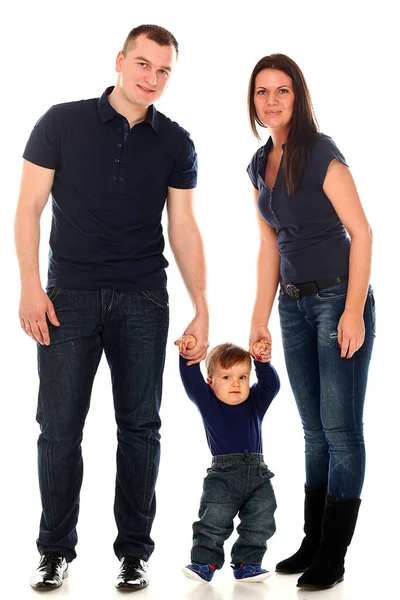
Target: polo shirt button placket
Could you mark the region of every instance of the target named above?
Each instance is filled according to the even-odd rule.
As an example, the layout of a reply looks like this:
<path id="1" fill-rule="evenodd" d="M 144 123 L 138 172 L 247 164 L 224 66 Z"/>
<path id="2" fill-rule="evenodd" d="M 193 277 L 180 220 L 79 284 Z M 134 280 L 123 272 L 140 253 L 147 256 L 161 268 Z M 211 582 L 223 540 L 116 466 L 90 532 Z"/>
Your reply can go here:
<path id="1" fill-rule="evenodd" d="M 120 173 L 121 158 L 115 157 L 114 160 L 114 167 L 115 165 L 114 173 L 115 173 L 112 177 L 113 184 L 113 188 L 115 192 L 121 192 L 120 187 L 120 183 L 123 182 L 123 178 L 121 178 Z M 123 148 L 123 144 L 122 143 L 118 143 L 117 142 L 116 147 L 121 155 L 121 149 Z M 118 132 L 121 133 L 122 129 L 118 127 Z"/>
<path id="2" fill-rule="evenodd" d="M 269 205 L 270 211 L 276 223 L 276 227 L 279 227 L 280 225 L 279 219 L 278 219 L 276 214 L 273 208 L 273 190 L 269 190 Z"/>
<path id="3" fill-rule="evenodd" d="M 127 160 L 121 158 L 119 168 L 119 175 L 118 179 L 119 181 L 119 189 L 120 193 L 124 193 L 125 189 L 125 185 L 124 185 L 126 177 L 126 170 Z M 124 120 L 123 128 L 124 138 L 126 142 L 130 130 L 128 122 Z M 125 144 L 125 157 L 126 155 L 126 143 Z"/>

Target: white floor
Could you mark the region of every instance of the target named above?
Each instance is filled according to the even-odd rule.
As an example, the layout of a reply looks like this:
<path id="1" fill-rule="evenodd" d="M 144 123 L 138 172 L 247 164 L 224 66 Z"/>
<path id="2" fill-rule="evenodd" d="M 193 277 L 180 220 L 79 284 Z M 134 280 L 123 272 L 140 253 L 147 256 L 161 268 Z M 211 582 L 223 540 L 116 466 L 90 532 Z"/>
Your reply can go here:
<path id="1" fill-rule="evenodd" d="M 264 599 L 283 600 L 308 600 L 312 599 L 347 600 L 362 600 L 372 598 L 376 600 L 390 600 L 398 597 L 398 592 L 395 586 L 395 572 L 389 568 L 385 571 L 382 567 L 385 551 L 368 564 L 361 564 L 362 552 L 358 557 L 354 555 L 348 559 L 345 581 L 330 590 L 320 591 L 301 590 L 296 587 L 297 575 L 284 576 L 273 573 L 269 579 L 261 583 L 243 583 L 234 581 L 230 567 L 227 563 L 221 571 L 217 572 L 212 583 L 197 583 L 186 578 L 180 571 L 181 565 L 172 560 L 164 564 L 152 559 L 149 566 L 150 586 L 132 597 L 144 600 L 162 600 L 171 598 L 179 600 L 260 600 Z M 118 568 L 118 561 L 110 556 L 105 562 L 96 561 L 92 572 L 88 572 L 89 556 L 84 560 L 75 560 L 69 567 L 70 574 L 60 589 L 43 595 L 48 598 L 68 598 L 72 600 L 88 600 L 125 598 L 132 595 L 119 592 L 114 589 L 114 581 Z M 25 600 L 39 598 L 41 594 L 30 589 L 29 582 L 29 573 L 26 569 L 27 565 L 22 556 L 16 556 L 10 565 L 4 593 L 4 575 L 1 596 L 2 600 Z"/>
<path id="2" fill-rule="evenodd" d="M 395 588 L 390 595 L 384 594 L 379 581 L 376 577 L 368 581 L 354 575 L 348 574 L 345 581 L 330 590 L 320 591 L 301 590 L 296 587 L 297 576 L 281 576 L 274 574 L 265 582 L 252 584 L 235 582 L 230 578 L 230 573 L 219 573 L 212 584 L 192 582 L 179 573 L 178 569 L 172 568 L 167 572 L 155 572 L 151 569 L 151 582 L 149 586 L 132 597 L 144 600 L 163 600 L 167 598 L 174 598 L 184 600 L 260 600 L 267 598 L 278 600 L 307 600 L 312 598 L 336 600 L 358 600 L 364 598 L 396 598 Z M 73 569 L 61 588 L 50 593 L 52 598 L 69 598 L 73 600 L 85 600 L 101 598 L 126 598 L 129 594 L 119 592 L 113 588 L 114 582 L 114 570 L 103 565 L 93 580 L 80 568 Z M 4 598 L 11 599 L 18 599 L 38 598 L 41 594 L 30 589 L 27 580 L 21 580 L 14 586 L 10 586 L 10 590 Z M 46 593 L 44 597 L 48 598 L 50 594 Z"/>

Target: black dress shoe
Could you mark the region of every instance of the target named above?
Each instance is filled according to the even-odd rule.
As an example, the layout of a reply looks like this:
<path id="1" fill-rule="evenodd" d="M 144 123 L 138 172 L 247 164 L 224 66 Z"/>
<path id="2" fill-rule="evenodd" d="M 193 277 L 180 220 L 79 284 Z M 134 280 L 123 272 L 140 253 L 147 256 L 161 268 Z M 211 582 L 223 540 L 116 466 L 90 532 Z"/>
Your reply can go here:
<path id="1" fill-rule="evenodd" d="M 39 565 L 36 570 L 35 575 L 31 578 L 30 583 L 31 587 L 37 590 L 52 590 L 61 586 L 64 578 L 68 577 L 68 563 L 64 557 L 53 551 L 49 551 L 44 553 L 41 557 Z"/>
<path id="2" fill-rule="evenodd" d="M 115 587 L 119 590 L 126 591 L 136 591 L 147 587 L 149 583 L 147 572 L 147 563 L 141 559 L 128 555 L 122 559 L 119 575 L 118 575 Z"/>

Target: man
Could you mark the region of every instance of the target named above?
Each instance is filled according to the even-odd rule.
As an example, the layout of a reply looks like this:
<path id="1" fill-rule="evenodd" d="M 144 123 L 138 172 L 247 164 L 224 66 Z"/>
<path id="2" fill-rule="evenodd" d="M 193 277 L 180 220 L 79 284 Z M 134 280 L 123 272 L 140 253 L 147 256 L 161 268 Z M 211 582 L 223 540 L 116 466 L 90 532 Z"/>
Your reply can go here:
<path id="1" fill-rule="evenodd" d="M 155 513 L 155 487 L 159 462 L 159 413 L 168 323 L 168 301 L 161 217 L 167 199 L 169 241 L 195 309 L 195 317 L 184 332 L 196 336 L 198 344 L 185 357 L 193 363 L 200 362 L 207 352 L 208 314 L 205 290 L 205 264 L 201 237 L 193 215 L 192 202 L 197 173 L 196 152 L 188 133 L 156 110 L 153 104 L 166 89 L 178 55 L 178 44 L 170 32 L 156 25 L 142 25 L 132 30 L 116 59 L 117 82 L 114 88 L 108 88 L 100 98 L 53 106 L 35 125 L 25 149 L 20 195 L 16 217 L 16 245 L 21 275 L 20 319 L 23 330 L 38 343 L 38 363 L 40 383 L 37 417 L 41 430 L 38 442 L 38 463 L 42 510 L 37 546 L 42 557 L 31 584 L 34 589 L 57 589 L 68 574 L 68 563 L 75 559 L 76 529 L 83 469 L 81 450 L 82 434 L 93 382 L 103 349 L 111 371 L 118 437 L 116 486 L 114 510 L 118 533 L 113 547 L 121 565 L 116 587 L 132 591 L 148 586 L 146 563 L 154 548 L 150 533 Z M 41 214 L 51 192 L 53 208 L 47 293 L 41 287 L 38 260 Z"/>

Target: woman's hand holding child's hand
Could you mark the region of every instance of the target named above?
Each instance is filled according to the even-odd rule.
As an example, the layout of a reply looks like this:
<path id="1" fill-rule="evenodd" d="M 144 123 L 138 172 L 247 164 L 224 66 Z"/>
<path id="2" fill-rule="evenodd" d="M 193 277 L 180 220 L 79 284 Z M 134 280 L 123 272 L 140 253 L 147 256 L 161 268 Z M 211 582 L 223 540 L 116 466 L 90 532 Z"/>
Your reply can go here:
<path id="1" fill-rule="evenodd" d="M 271 362 L 271 343 L 267 338 L 263 338 L 253 344 L 252 349 L 253 354 L 256 359 L 261 362 Z"/>

